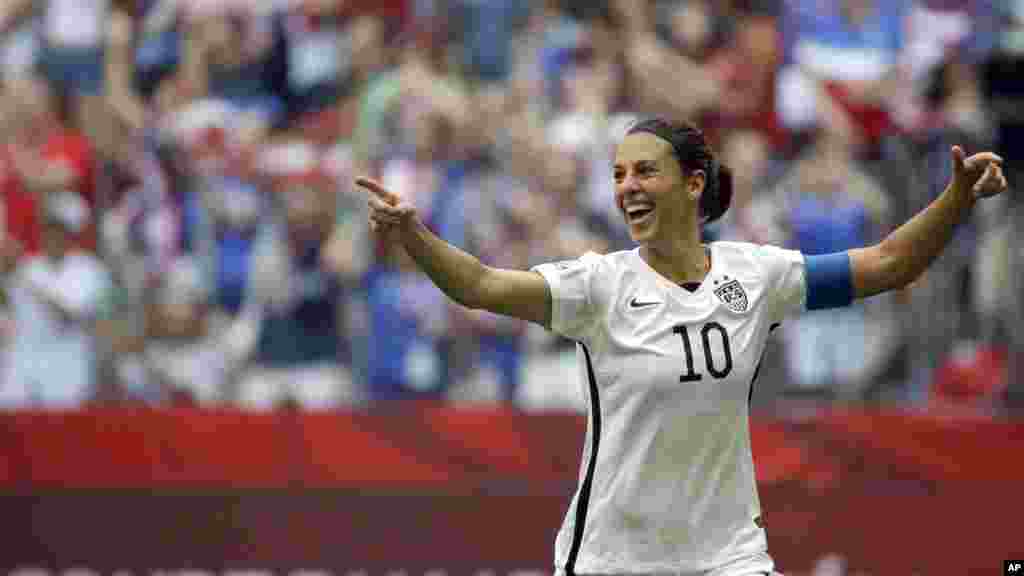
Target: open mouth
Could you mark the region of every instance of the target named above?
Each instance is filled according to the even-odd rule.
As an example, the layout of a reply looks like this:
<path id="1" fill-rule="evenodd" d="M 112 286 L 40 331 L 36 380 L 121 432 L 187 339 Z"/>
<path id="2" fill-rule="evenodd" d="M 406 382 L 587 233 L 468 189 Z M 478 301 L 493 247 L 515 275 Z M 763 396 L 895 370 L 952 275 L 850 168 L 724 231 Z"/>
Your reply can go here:
<path id="1" fill-rule="evenodd" d="M 653 206 L 645 205 L 640 205 L 636 206 L 631 206 L 626 208 L 627 221 L 631 224 L 642 224 L 647 222 L 653 215 Z"/>

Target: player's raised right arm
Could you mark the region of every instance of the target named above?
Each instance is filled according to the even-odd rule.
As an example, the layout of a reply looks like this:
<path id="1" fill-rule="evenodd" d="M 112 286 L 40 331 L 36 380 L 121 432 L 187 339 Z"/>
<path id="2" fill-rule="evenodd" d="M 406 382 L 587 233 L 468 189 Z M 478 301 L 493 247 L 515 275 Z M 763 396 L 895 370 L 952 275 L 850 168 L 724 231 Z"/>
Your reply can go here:
<path id="1" fill-rule="evenodd" d="M 383 234 L 389 241 L 400 243 L 408 254 L 442 291 L 458 304 L 474 309 L 481 309 L 530 321 L 546 327 L 550 325 L 551 305 L 550 290 L 545 279 L 538 272 L 501 269 L 487 266 L 474 256 L 446 242 L 431 232 L 418 218 L 412 205 L 400 196 L 368 178 L 358 178 L 355 183 L 369 192 L 368 200 L 371 229 Z"/>

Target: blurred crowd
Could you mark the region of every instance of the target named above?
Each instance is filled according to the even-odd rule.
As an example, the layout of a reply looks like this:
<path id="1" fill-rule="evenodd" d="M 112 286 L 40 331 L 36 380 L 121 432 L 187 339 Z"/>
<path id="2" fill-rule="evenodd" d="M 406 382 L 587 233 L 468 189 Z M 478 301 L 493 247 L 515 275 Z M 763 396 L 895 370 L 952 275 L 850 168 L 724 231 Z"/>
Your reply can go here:
<path id="1" fill-rule="evenodd" d="M 401 252 L 376 241 L 366 226 L 365 199 L 351 180 L 367 174 L 411 198 L 433 231 L 492 265 L 513 268 L 632 246 L 612 200 L 611 160 L 616 137 L 635 119 L 652 114 L 697 120 L 736 175 L 736 194 L 726 218 L 704 231 L 708 239 L 771 243 L 818 254 L 874 243 L 941 193 L 950 174 L 949 145 L 995 149 L 1006 157 L 1012 187 L 1022 145 L 1017 130 L 1024 91 L 1012 70 L 1024 49 L 1024 4 L 991 0 L 377 0 L 5 0 L 0 7 L 0 182 L 4 302 L 0 407 L 60 407 L 116 403 L 315 409 L 374 406 L 405 398 L 464 404 L 506 404 L 524 410 L 579 409 L 572 347 L 540 328 L 452 305 Z M 1011 400 L 1020 338 L 1020 202 L 1012 193 L 979 206 L 940 261 L 911 288 L 840 310 L 807 314 L 782 327 L 773 342 L 754 395 L 759 403 L 793 395 L 847 402 L 946 403 L 999 406 Z"/>

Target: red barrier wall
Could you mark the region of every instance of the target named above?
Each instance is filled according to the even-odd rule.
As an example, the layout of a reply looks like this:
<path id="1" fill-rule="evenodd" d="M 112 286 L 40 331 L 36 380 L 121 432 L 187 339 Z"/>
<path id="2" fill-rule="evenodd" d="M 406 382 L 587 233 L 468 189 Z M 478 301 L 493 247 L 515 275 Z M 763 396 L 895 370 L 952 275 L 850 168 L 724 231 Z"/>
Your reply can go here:
<path id="1" fill-rule="evenodd" d="M 477 412 L 418 406 L 371 414 L 244 414 L 235 412 L 102 410 L 85 412 L 0 414 L 0 570 L 36 565 L 51 570 L 85 567 L 105 572 L 183 569 L 324 569 L 339 574 L 359 569 L 372 574 L 405 570 L 411 575 L 441 568 L 450 574 L 524 570 L 549 571 L 553 538 L 574 487 L 585 423 L 580 416 Z M 801 574 L 826 552 L 844 555 L 852 568 L 878 575 L 998 573 L 1003 559 L 1024 557 L 1024 464 L 1020 458 L 1024 429 L 1020 424 L 884 413 L 834 412 L 795 422 L 755 417 L 752 434 L 771 551 L 787 574 Z"/>

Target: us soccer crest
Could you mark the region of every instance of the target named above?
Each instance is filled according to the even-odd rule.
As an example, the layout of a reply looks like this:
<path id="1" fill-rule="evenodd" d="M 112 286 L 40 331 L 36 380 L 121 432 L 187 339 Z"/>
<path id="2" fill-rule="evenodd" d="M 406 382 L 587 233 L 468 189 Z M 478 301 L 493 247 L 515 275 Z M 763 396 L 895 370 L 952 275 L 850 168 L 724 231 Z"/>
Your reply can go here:
<path id="1" fill-rule="evenodd" d="M 738 313 L 746 312 L 748 308 L 748 299 L 745 291 L 738 280 L 733 279 L 726 282 L 714 290 L 715 295 L 731 310 Z"/>

